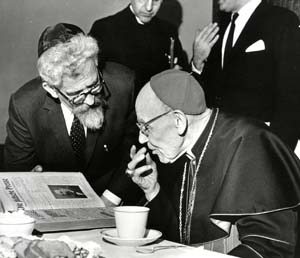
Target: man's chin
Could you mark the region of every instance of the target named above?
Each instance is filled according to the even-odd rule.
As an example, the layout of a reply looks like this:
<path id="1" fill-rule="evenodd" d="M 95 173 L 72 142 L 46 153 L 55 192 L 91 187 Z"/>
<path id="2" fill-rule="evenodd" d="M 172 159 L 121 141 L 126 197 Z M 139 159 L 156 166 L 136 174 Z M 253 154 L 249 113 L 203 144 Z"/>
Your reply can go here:
<path id="1" fill-rule="evenodd" d="M 86 123 L 85 126 L 90 130 L 95 131 L 101 129 L 103 125 L 103 121 L 96 122 L 96 124 L 94 121 L 90 123 Z"/>
<path id="2" fill-rule="evenodd" d="M 162 152 L 157 149 L 153 150 L 152 153 L 153 155 L 157 155 L 161 163 L 167 164 L 168 163 L 173 163 L 185 153 L 183 152 L 173 153 L 172 157 L 171 154 L 169 157 Z"/>
<path id="3" fill-rule="evenodd" d="M 172 159 L 170 159 L 160 152 L 158 151 L 153 154 L 157 155 L 161 163 L 165 164 L 170 163 L 172 163 Z"/>
<path id="4" fill-rule="evenodd" d="M 139 17 L 140 21 L 145 24 L 149 23 L 152 19 L 154 17 L 150 16 L 143 16 Z"/>
<path id="5" fill-rule="evenodd" d="M 226 5 L 223 1 L 219 1 L 218 3 L 219 7 L 220 12 L 221 11 L 225 11 Z"/>
<path id="6" fill-rule="evenodd" d="M 100 129 L 103 125 L 104 121 L 104 114 L 102 108 L 98 108 L 97 110 L 89 109 L 87 112 L 79 113 L 77 115 L 82 124 L 86 127 L 91 130 L 96 130 Z"/>

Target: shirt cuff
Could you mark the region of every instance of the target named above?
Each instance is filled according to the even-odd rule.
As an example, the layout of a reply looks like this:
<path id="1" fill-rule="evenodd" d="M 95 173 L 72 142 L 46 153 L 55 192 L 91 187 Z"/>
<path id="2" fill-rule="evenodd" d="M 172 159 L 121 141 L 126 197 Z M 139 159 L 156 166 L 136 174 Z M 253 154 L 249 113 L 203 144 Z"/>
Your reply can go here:
<path id="1" fill-rule="evenodd" d="M 193 62 L 193 61 L 192 59 L 191 64 L 192 68 L 191 66 L 193 72 L 194 72 L 200 75 L 202 72 L 204 65 L 201 67 L 201 70 L 198 70 L 195 66 Z"/>
<path id="2" fill-rule="evenodd" d="M 153 191 L 149 194 L 145 194 L 145 196 L 148 202 L 149 202 L 155 198 L 159 192 L 160 190 L 160 186 L 158 182 L 155 187 L 154 191 Z"/>
<path id="3" fill-rule="evenodd" d="M 111 202 L 116 205 L 119 205 L 121 202 L 121 198 L 120 198 L 108 190 L 105 190 L 102 195 Z"/>

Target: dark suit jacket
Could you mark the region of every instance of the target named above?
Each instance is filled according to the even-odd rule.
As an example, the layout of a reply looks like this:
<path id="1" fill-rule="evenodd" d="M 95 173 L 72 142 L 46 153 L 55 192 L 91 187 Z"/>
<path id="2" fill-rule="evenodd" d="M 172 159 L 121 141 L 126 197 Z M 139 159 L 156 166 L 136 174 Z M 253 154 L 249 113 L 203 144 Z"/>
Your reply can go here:
<path id="1" fill-rule="evenodd" d="M 4 153 L 6 170 L 15 171 L 30 171 L 35 165 L 39 164 L 43 166 L 44 171 L 78 171 L 74 154 L 59 101 L 51 97 L 42 87 L 40 78 L 35 78 L 26 84 L 11 96 L 9 108 L 9 119 L 7 125 L 7 135 Z M 86 165 L 84 170 L 82 171 L 97 193 L 101 194 L 107 188 L 121 197 L 127 197 L 122 193 L 127 191 L 127 187 L 131 187 L 132 183 L 123 175 L 129 159 L 129 148 L 137 139 L 136 119 L 134 109 L 134 76 L 131 70 L 121 65 L 114 63 L 107 63 L 103 71 L 103 75 L 111 95 L 108 100 L 109 105 L 105 115 L 105 123 L 102 129 L 93 132 L 89 130 L 87 134 Z"/>
<path id="2" fill-rule="evenodd" d="M 221 36 L 217 43 L 214 47 L 204 68 L 202 76 L 202 85 L 205 91 L 209 106 L 217 106 L 226 111 L 254 117 L 263 121 L 271 122 L 271 129 L 276 133 L 290 146 L 294 149 L 299 131 L 296 125 L 299 124 L 299 95 L 300 53 L 298 19 L 296 15 L 286 9 L 268 5 L 263 1 L 257 8 L 251 16 L 239 37 L 229 57 L 229 61 L 222 71 L 221 64 L 221 48 L 223 35 L 228 24 L 228 22 L 223 25 L 220 29 Z M 265 45 L 265 50 L 247 53 L 246 49 L 258 40 L 262 40 Z"/>
<path id="3" fill-rule="evenodd" d="M 149 23 L 142 25 L 137 22 L 135 16 L 128 6 L 119 12 L 111 16 L 95 21 L 91 28 L 90 35 L 96 38 L 100 47 L 100 62 L 103 58 L 109 61 L 117 62 L 125 65 L 135 71 L 138 78 L 140 88 L 149 80 L 151 76 L 164 70 L 169 68 L 168 57 L 165 55 L 169 53 L 170 43 L 170 37 L 175 38 L 175 56 L 179 58 L 178 63 L 184 67 L 186 67 L 183 50 L 177 34 L 176 28 L 170 24 L 156 17 L 153 18 Z"/>

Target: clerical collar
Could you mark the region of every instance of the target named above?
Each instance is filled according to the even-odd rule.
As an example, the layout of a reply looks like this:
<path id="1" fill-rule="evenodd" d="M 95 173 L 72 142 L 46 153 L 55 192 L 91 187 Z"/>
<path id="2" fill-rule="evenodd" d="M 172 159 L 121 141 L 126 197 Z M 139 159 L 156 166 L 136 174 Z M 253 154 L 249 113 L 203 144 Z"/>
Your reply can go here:
<path id="1" fill-rule="evenodd" d="M 134 15 L 136 20 L 139 24 L 144 25 L 144 23 L 136 16 L 134 12 L 131 4 L 130 5 L 129 7 L 131 11 Z"/>

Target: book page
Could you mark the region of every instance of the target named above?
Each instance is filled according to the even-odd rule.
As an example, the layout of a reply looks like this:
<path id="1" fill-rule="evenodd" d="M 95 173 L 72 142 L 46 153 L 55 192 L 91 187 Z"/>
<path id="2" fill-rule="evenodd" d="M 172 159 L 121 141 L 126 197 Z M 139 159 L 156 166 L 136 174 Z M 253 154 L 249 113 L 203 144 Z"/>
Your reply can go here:
<path id="1" fill-rule="evenodd" d="M 65 230 L 75 230 L 95 228 L 115 227 L 115 222 L 114 217 L 113 208 L 76 208 L 72 209 L 62 209 L 40 210 L 36 210 L 26 211 L 26 214 L 36 219 L 36 225 L 35 229 L 41 232 L 49 232 Z"/>
<path id="2" fill-rule="evenodd" d="M 44 172 L 40 173 L 34 172 L 0 172 L 0 196 L 5 211 L 12 211 L 20 209 L 29 210 L 40 210 L 80 208 L 87 208 L 104 207 L 104 204 L 100 197 L 95 193 L 81 172 Z"/>

